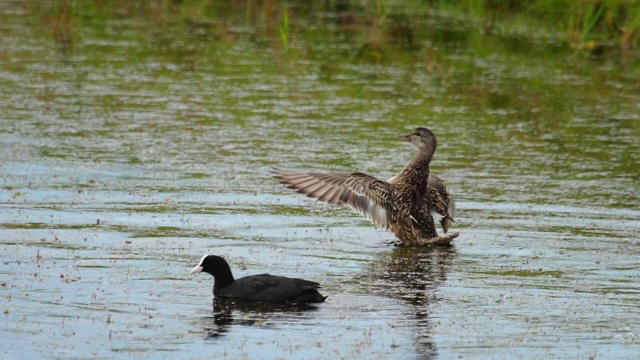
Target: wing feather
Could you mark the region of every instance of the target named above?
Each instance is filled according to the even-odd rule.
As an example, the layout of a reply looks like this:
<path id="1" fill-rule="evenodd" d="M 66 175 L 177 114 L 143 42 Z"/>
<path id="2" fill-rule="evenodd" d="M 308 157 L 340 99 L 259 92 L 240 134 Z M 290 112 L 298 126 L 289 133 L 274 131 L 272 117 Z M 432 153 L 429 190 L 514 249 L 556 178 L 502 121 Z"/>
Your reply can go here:
<path id="1" fill-rule="evenodd" d="M 392 206 L 391 199 L 391 185 L 379 180 L 372 176 L 361 173 L 334 173 L 300 172 L 276 169 L 272 169 L 273 176 L 288 188 L 312 198 L 331 204 L 350 208 L 366 217 L 375 224 L 386 229 L 389 225 L 387 215 Z"/>

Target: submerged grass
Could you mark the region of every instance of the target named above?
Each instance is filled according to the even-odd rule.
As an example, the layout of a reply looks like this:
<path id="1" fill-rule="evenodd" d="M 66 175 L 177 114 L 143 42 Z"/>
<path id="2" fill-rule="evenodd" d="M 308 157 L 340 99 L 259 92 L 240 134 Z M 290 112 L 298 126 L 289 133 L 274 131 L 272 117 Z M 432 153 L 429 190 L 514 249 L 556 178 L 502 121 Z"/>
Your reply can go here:
<path id="1" fill-rule="evenodd" d="M 561 277 L 563 274 L 563 272 L 558 270 L 544 270 L 541 269 L 537 270 L 516 270 L 498 271 L 484 272 L 488 275 L 506 276 L 529 277 L 549 276 L 556 277 Z"/>

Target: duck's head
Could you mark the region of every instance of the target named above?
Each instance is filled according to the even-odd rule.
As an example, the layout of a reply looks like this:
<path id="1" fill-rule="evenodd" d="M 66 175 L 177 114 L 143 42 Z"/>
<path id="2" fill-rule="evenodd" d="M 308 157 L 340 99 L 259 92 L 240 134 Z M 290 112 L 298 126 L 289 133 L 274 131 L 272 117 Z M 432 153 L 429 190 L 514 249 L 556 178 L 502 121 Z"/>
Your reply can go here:
<path id="1" fill-rule="evenodd" d="M 431 130 L 427 128 L 419 127 L 415 131 L 408 135 L 402 136 L 396 136 L 398 139 L 411 142 L 415 146 L 422 152 L 425 152 L 433 154 L 435 151 L 437 145 L 437 141 L 435 136 Z"/>

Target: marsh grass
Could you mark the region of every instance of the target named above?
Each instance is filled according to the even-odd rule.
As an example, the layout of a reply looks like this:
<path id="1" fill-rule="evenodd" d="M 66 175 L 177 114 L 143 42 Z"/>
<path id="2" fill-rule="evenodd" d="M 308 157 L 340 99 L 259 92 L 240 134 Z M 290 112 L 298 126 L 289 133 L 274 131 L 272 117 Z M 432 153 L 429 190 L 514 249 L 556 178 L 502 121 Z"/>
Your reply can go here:
<path id="1" fill-rule="evenodd" d="M 282 22 L 279 28 L 280 38 L 281 36 L 282 43 L 285 49 L 288 49 L 289 45 L 289 14 L 287 9 L 286 6 L 283 10 L 282 18 Z"/>
<path id="2" fill-rule="evenodd" d="M 172 1 L 160 0 L 136 0 L 108 2 L 83 2 L 61 1 L 24 3 L 26 7 L 42 16 L 66 60 L 72 54 L 74 38 L 78 37 L 77 26 L 89 22 L 99 24 L 103 18 L 116 15 L 124 19 L 140 17 L 147 18 L 154 27 L 142 30 L 161 40 L 168 23 L 183 23 L 189 33 L 206 38 L 222 39 L 231 44 L 236 37 L 249 29 L 257 42 L 274 45 L 290 56 L 293 39 L 309 40 L 310 26 L 331 24 L 337 29 L 350 29 L 361 43 L 360 51 L 349 55 L 361 62 L 381 62 L 398 46 L 409 48 L 417 46 L 412 42 L 418 28 L 423 28 L 432 18 L 447 18 L 489 33 L 533 39 L 551 39 L 565 43 L 568 47 L 605 53 L 607 49 L 618 50 L 623 54 L 637 56 L 640 42 L 640 2 L 625 0 L 535 0 L 529 1 L 503 0 L 432 0 L 420 1 L 378 0 L 374 1 L 354 0 L 330 0 L 322 2 L 310 2 L 299 0 L 280 1 L 276 0 L 262 1 L 249 0 L 233 1 L 199 0 Z M 330 37 L 329 28 L 322 26 L 324 33 L 314 35 L 320 38 Z"/>
<path id="3" fill-rule="evenodd" d="M 637 49 L 640 42 L 640 3 L 636 1 L 620 0 L 538 0 L 528 1 L 506 0 L 436 0 L 428 2 L 441 13 L 464 14 L 471 21 L 479 22 L 484 27 L 518 34 L 529 37 L 550 36 L 559 38 L 574 48 L 592 50 L 601 50 L 605 48 L 620 49 L 623 53 L 637 55 Z"/>

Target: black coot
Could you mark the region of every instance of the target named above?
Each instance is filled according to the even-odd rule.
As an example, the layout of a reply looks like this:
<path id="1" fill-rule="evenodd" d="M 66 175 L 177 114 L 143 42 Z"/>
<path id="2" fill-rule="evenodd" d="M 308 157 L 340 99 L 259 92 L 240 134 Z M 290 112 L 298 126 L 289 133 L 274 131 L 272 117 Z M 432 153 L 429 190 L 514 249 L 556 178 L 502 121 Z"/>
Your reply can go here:
<path id="1" fill-rule="evenodd" d="M 214 278 L 214 285 L 213 292 L 216 297 L 228 298 L 277 303 L 317 303 L 322 302 L 327 298 L 317 291 L 320 287 L 319 283 L 296 278 L 291 278 L 266 274 L 255 275 L 234 279 L 228 263 L 224 258 L 214 255 L 205 255 L 193 269 L 190 274 L 205 272 L 211 274 Z"/>

